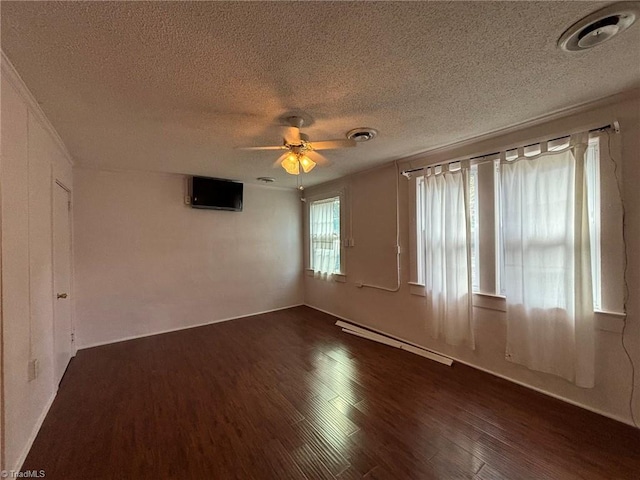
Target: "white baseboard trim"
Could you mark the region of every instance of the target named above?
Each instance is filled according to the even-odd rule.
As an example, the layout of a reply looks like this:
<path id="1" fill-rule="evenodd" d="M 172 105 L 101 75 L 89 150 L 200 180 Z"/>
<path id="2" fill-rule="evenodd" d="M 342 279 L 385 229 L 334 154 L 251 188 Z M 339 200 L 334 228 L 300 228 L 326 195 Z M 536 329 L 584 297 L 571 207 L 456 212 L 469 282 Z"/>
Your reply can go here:
<path id="1" fill-rule="evenodd" d="M 17 460 L 13 470 L 17 472 L 22 468 L 24 462 L 47 415 L 52 404 L 56 397 L 57 393 L 57 388 L 48 401 L 40 415 L 24 447 L 22 452 Z"/>
<path id="2" fill-rule="evenodd" d="M 630 419 L 607 412 L 601 410 L 538 387 L 533 386 L 524 382 L 466 361 L 454 356 L 441 354 L 432 349 L 427 349 L 441 355 L 450 358 L 455 361 L 468 366 L 527 388 L 562 401 L 631 426 L 637 428 Z M 341 316 L 309 304 L 305 303 L 305 306 L 348 322 L 365 328 L 386 336 L 392 339 L 409 344 L 421 349 L 426 349 L 426 347 L 420 345 L 402 338 L 395 336 L 383 331 Z"/>
<path id="3" fill-rule="evenodd" d="M 117 339 L 83 345 L 78 347 L 77 351 L 131 340 L 168 333 L 191 329 L 223 322 L 250 317 L 282 310 L 303 306 L 304 306 L 303 303 L 296 304 L 248 314 L 220 319 L 218 319 L 208 322 L 157 331 L 124 337 Z"/>

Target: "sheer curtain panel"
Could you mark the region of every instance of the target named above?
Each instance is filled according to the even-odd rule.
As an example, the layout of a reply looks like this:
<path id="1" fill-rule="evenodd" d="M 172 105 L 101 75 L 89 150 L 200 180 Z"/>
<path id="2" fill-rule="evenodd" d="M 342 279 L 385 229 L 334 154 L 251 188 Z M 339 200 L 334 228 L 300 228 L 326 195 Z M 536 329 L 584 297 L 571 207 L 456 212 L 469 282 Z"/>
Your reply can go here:
<path id="1" fill-rule="evenodd" d="M 559 152 L 547 152 L 545 147 L 539 155 L 526 157 L 521 150 L 513 161 L 502 160 L 501 173 L 502 215 L 504 255 L 504 281 L 507 304 L 507 359 L 535 370 L 560 376 L 588 389 L 594 385 L 594 354 L 593 309 L 587 192 L 584 159 L 588 141 L 587 135 L 573 136 L 569 148 Z"/>
<path id="2" fill-rule="evenodd" d="M 340 201 L 339 197 L 333 197 L 328 199 L 312 202 L 310 206 L 310 266 L 316 274 L 325 276 L 340 272 Z"/>
<path id="3" fill-rule="evenodd" d="M 424 180 L 423 212 L 424 277 L 427 303 L 429 315 L 427 325 L 433 337 L 442 339 L 447 343 L 453 345 L 464 344 L 473 349 L 475 345 L 472 324 L 470 246 L 467 179 L 468 167 L 452 172 L 444 165 L 442 173 L 434 174 L 429 170 Z"/>

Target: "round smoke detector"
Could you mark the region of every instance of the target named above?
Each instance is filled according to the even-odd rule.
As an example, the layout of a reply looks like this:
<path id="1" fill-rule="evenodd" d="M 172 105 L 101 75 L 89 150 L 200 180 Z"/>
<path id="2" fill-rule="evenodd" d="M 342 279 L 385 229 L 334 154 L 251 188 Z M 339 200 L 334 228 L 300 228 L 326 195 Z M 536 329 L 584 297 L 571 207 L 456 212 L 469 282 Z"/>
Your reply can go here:
<path id="1" fill-rule="evenodd" d="M 371 128 L 358 128 L 350 130 L 348 133 L 347 131 L 346 137 L 351 140 L 358 142 L 365 142 L 373 139 L 378 133 L 375 129 Z"/>
<path id="2" fill-rule="evenodd" d="M 637 20 L 640 15 L 640 9 L 637 2 L 623 2 L 610 5 L 589 15 L 577 22 L 564 32 L 558 41 L 558 47 L 563 50 L 568 51 L 579 51 L 588 49 L 605 42 L 628 28 Z"/>

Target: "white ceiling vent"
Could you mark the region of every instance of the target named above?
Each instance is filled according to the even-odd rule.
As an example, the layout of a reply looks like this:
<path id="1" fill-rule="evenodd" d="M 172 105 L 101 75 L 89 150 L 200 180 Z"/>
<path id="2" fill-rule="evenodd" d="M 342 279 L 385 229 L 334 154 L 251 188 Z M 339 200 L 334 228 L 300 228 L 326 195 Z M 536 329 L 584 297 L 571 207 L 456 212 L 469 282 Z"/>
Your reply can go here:
<path id="1" fill-rule="evenodd" d="M 622 2 L 610 5 L 587 16 L 576 23 L 563 33 L 558 42 L 558 47 L 566 51 L 578 51 L 588 49 L 605 42 L 628 28 L 637 20 L 640 15 L 640 8 L 638 2 Z"/>
<path id="2" fill-rule="evenodd" d="M 358 142 L 365 142 L 373 139 L 377 135 L 377 131 L 372 128 L 358 128 L 350 130 L 348 133 L 347 131 L 346 137 L 351 140 Z"/>

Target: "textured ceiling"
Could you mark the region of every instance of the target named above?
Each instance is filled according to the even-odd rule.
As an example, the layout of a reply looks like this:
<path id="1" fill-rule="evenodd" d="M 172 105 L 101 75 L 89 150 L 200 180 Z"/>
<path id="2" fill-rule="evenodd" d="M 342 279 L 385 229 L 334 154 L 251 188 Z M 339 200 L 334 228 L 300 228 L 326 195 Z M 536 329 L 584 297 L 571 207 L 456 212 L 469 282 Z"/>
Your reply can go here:
<path id="1" fill-rule="evenodd" d="M 2 47 L 42 106 L 78 164 L 106 168 L 203 174 L 254 182 L 257 176 L 275 176 L 281 186 L 295 186 L 295 178 L 271 166 L 279 152 L 242 152 L 233 147 L 280 143 L 283 113 L 300 110 L 315 120 L 305 131 L 313 140 L 340 138 L 351 128 L 369 126 L 381 132 L 375 140 L 351 149 L 325 152 L 333 164 L 303 176 L 309 186 L 418 152 L 509 126 L 560 109 L 640 86 L 640 26 L 636 25 L 619 37 L 588 52 L 565 54 L 556 48 L 556 40 L 569 25 L 607 3 L 585 2 L 72 2 L 2 2 Z"/>

